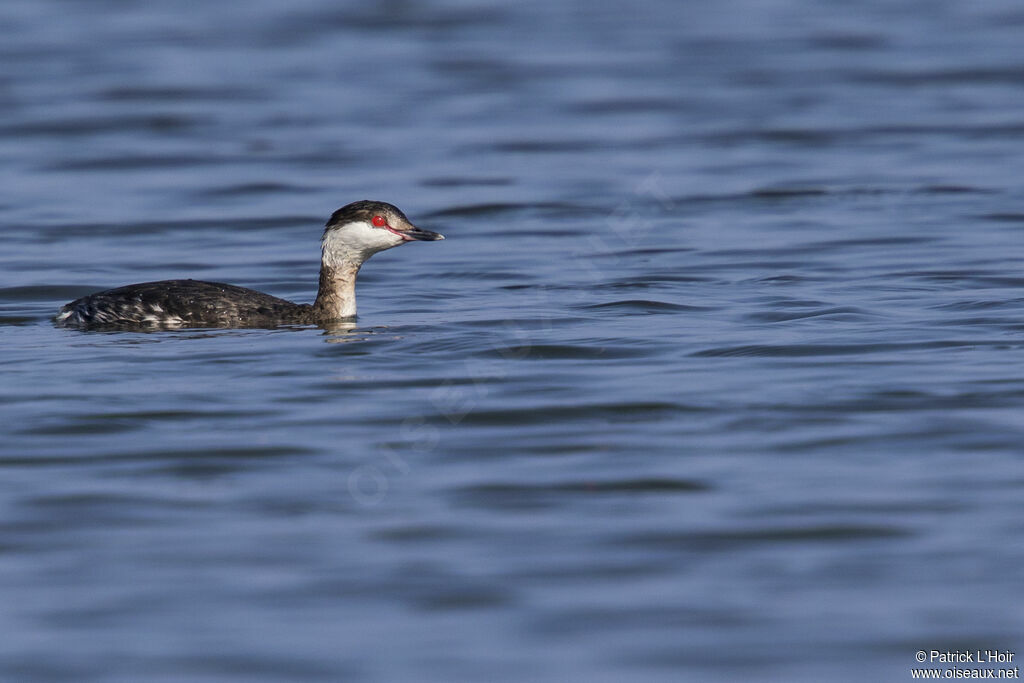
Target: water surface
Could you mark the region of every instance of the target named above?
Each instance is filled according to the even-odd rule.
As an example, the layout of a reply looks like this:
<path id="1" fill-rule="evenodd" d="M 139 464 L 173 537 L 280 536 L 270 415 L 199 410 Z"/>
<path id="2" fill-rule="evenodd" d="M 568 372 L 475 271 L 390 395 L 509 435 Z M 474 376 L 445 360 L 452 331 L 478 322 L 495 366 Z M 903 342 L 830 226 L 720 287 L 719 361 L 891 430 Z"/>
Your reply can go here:
<path id="1" fill-rule="evenodd" d="M 0 174 L 0 406 L 0 678 L 23 681 L 486 680 L 907 680 L 917 649 L 1022 649 L 1024 393 L 1024 62 L 1019 45 L 1024 13 L 1015 3 L 864 2 L 851 6 L 792 0 L 634 4 L 449 2 L 343 7 L 325 1 L 199 5 L 20 1 L 0 7 Z M 305 302 L 314 296 L 321 224 L 336 207 L 363 197 L 390 201 L 449 240 L 380 253 L 362 270 L 357 328 L 82 333 L 49 322 L 60 304 L 92 291 L 139 281 L 186 277 L 229 282 Z"/>

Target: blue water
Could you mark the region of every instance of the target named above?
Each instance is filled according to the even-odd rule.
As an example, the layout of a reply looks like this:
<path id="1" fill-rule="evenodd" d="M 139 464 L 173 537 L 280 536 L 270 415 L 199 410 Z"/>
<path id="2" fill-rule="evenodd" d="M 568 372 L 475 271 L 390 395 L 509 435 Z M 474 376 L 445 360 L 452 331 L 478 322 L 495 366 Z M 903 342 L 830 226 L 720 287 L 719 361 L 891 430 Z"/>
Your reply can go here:
<path id="1" fill-rule="evenodd" d="M 613 2 L 187 3 L 9 0 L 0 6 L 0 642 L 2 681 L 562 681 L 909 680 L 918 649 L 1024 649 L 1024 185 L 1024 9 L 1016 2 Z M 448 240 L 380 253 L 361 272 L 357 328 L 84 333 L 51 325 L 60 304 L 92 291 L 140 281 L 189 277 L 239 284 L 303 302 L 314 297 L 321 225 L 339 205 L 365 198 L 389 201 Z"/>

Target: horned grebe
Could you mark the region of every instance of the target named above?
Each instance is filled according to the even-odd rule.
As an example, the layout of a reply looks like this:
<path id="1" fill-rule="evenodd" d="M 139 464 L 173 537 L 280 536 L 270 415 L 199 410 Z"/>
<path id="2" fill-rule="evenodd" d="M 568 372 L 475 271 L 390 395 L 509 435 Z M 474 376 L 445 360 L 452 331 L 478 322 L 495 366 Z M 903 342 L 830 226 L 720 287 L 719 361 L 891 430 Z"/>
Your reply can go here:
<path id="1" fill-rule="evenodd" d="M 135 284 L 92 294 L 63 305 L 54 321 L 63 326 L 86 327 L 269 327 L 285 324 L 317 324 L 356 316 L 355 281 L 361 265 L 375 253 L 415 240 L 430 241 L 444 239 L 443 235 L 415 227 L 398 208 L 388 203 L 372 201 L 357 201 L 335 211 L 327 222 L 321 243 L 322 255 L 318 293 L 313 304 L 298 304 L 249 289 L 226 284 L 191 280 L 172 280 Z"/>

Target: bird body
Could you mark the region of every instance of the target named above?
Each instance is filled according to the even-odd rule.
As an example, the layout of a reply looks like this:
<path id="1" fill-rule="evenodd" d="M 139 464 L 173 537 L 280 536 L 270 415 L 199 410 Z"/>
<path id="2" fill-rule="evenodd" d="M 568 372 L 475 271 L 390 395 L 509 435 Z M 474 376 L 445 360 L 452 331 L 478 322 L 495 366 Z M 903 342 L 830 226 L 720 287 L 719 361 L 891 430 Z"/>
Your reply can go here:
<path id="1" fill-rule="evenodd" d="M 295 303 L 254 290 L 227 284 L 192 280 L 170 280 L 141 283 L 98 292 L 70 302 L 61 308 L 55 319 L 59 325 L 74 327 L 267 327 L 292 324 L 317 324 L 354 317 L 356 313 L 355 282 L 360 266 L 375 253 L 412 241 L 443 240 L 443 235 L 415 227 L 397 207 L 383 202 L 359 201 L 338 209 L 327 222 L 321 243 L 322 254 L 318 294 L 313 304 Z"/>

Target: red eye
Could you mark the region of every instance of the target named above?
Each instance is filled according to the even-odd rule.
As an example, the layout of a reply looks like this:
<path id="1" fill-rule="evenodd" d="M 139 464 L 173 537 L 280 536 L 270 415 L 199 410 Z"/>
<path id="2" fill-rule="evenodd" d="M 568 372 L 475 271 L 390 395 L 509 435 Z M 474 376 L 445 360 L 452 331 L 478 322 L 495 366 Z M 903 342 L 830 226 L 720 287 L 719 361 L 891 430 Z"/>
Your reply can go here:
<path id="1" fill-rule="evenodd" d="M 379 215 L 375 215 L 372 220 L 373 225 L 379 227 L 386 225 L 386 220 L 383 216 Z"/>

